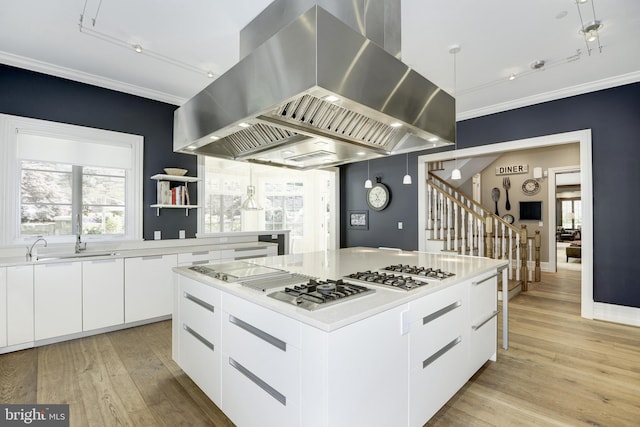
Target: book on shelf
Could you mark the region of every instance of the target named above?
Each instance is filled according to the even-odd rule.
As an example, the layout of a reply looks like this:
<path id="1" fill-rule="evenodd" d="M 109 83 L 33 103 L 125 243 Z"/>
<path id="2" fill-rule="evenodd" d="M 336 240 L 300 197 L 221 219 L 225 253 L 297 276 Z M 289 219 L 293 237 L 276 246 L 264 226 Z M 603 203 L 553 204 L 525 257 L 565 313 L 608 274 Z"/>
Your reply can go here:
<path id="1" fill-rule="evenodd" d="M 170 183 L 167 181 L 159 181 L 157 184 L 157 204 L 171 204 L 171 194 Z"/>

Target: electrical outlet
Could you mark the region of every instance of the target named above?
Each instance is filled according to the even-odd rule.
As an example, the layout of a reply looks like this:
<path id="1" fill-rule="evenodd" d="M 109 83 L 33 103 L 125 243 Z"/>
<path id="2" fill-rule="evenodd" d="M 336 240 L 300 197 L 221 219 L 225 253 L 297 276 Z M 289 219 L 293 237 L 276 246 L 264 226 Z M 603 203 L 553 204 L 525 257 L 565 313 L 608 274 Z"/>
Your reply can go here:
<path id="1" fill-rule="evenodd" d="M 157 230 L 155 231 L 154 232 L 154 240 L 161 240 L 161 231 Z"/>
<path id="2" fill-rule="evenodd" d="M 185 231 L 186 230 L 179 230 L 179 238 L 181 239 L 185 239 L 186 236 Z"/>
<path id="3" fill-rule="evenodd" d="M 403 228 L 403 222 L 398 222 L 398 226 L 397 224 L 399 230 L 402 230 Z"/>

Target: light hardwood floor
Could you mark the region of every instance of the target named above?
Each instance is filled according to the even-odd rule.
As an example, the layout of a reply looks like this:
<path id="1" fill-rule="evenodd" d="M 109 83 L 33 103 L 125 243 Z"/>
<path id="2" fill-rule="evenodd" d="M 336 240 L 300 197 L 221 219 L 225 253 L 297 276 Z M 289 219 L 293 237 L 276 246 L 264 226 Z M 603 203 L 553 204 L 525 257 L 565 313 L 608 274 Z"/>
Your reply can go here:
<path id="1" fill-rule="evenodd" d="M 528 292 L 510 300 L 510 348 L 506 351 L 500 348 L 497 363 L 488 362 L 430 421 L 426 426 L 640 426 L 640 328 L 579 318 L 579 271 L 562 271 L 558 273 L 542 273 L 542 282 L 532 284 Z M 167 321 L 145 326 L 8 354 L 0 356 L 0 403 L 70 403 L 71 426 L 229 426 L 233 425 L 177 366 L 171 359 L 171 322 Z"/>

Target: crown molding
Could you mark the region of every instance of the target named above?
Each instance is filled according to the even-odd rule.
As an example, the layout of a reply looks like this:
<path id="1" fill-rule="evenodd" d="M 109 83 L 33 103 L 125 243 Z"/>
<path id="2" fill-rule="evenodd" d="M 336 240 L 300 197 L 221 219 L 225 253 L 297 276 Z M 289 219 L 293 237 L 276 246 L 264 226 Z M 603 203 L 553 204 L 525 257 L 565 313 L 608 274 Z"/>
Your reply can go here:
<path id="1" fill-rule="evenodd" d="M 29 58 L 16 55 L 6 52 L 0 51 L 0 63 L 50 75 L 96 86 L 121 92 L 146 98 L 179 106 L 185 103 L 187 99 L 162 92 L 110 79 L 92 74 L 79 71 L 36 60 Z"/>
<path id="2" fill-rule="evenodd" d="M 547 92 L 503 103 L 496 104 L 480 108 L 457 113 L 456 121 L 460 121 L 479 117 L 537 104 L 592 92 L 632 83 L 640 82 L 640 71 L 636 71 L 631 73 L 569 87 L 559 90 Z"/>

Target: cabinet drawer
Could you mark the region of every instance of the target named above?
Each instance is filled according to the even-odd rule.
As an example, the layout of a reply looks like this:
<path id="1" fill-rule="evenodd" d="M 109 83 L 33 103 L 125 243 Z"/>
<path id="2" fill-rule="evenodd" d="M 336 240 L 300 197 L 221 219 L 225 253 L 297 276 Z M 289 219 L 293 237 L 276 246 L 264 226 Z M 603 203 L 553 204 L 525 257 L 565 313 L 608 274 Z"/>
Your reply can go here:
<path id="1" fill-rule="evenodd" d="M 491 359 L 495 360 L 494 356 L 497 350 L 497 310 L 487 316 L 487 318 L 482 320 L 478 323 L 472 325 L 472 329 L 470 333 L 469 371 L 469 377 L 473 375 L 487 360 Z"/>
<path id="2" fill-rule="evenodd" d="M 210 261 L 218 260 L 220 257 L 220 251 L 214 251 L 205 250 L 201 251 L 197 251 L 185 253 L 178 253 L 178 265 L 189 265 L 203 263 L 207 263 Z"/>
<path id="3" fill-rule="evenodd" d="M 266 333 L 284 342 L 289 346 L 300 348 L 300 326 L 298 322 L 287 317 L 265 308 L 229 294 L 225 293 L 222 296 L 222 301 L 223 311 L 238 318 L 247 323 L 255 326 Z M 228 320 L 228 316 L 222 318 L 225 324 Z"/>
<path id="4" fill-rule="evenodd" d="M 416 369 L 414 364 L 410 371 L 409 414 L 410 426 L 422 426 L 431 417 L 448 401 L 467 380 L 466 373 L 463 368 L 466 363 L 466 353 L 465 348 L 467 344 L 463 339 L 456 343 L 456 337 L 439 349 L 441 353 L 438 358 L 434 358 L 435 354 L 430 355 L 431 360 L 425 358 L 425 362 L 430 362 L 423 368 L 422 361 Z"/>
<path id="5" fill-rule="evenodd" d="M 180 332 L 180 366 L 189 376 L 207 395 L 215 404 L 220 405 L 221 401 L 221 350 L 218 342 L 212 342 L 205 339 L 196 332 L 183 326 Z"/>
<path id="6" fill-rule="evenodd" d="M 425 316 L 428 316 L 458 301 L 462 300 L 465 293 L 465 288 L 460 284 L 451 286 L 437 292 L 430 294 L 410 303 L 409 308 L 410 312 L 408 321 L 411 323 L 422 320 Z"/>
<path id="7" fill-rule="evenodd" d="M 497 273 L 493 273 L 491 274 L 486 274 L 475 278 L 471 281 L 470 288 L 471 322 L 473 323 L 482 319 L 497 309 Z"/>
<path id="8" fill-rule="evenodd" d="M 191 328 L 210 342 L 220 343 L 220 295 L 218 291 L 205 285 L 199 285 L 193 281 L 181 281 L 180 308 L 180 312 L 181 322 Z"/>
<path id="9" fill-rule="evenodd" d="M 300 388 L 297 384 L 294 389 L 283 389 L 277 384 L 272 383 L 248 366 L 224 352 L 222 356 L 222 387 L 223 391 L 221 409 L 237 426 L 298 426 L 302 424 L 300 418 Z M 294 366 L 291 371 L 298 371 L 300 366 Z"/>
<path id="10" fill-rule="evenodd" d="M 220 258 L 223 259 L 236 259 L 236 260 L 252 258 L 263 257 L 267 256 L 269 254 L 268 247 L 261 246 L 257 247 L 252 247 L 240 248 L 225 250 L 221 251 Z"/>

